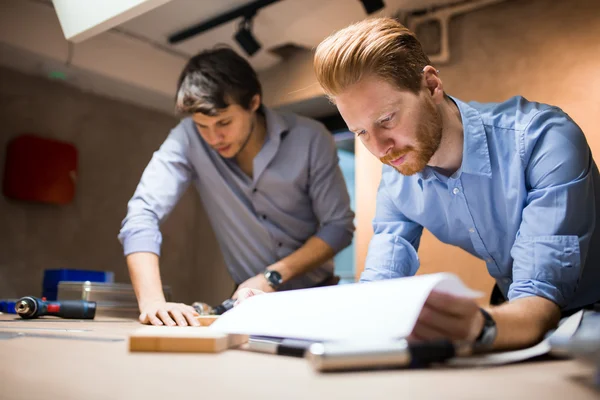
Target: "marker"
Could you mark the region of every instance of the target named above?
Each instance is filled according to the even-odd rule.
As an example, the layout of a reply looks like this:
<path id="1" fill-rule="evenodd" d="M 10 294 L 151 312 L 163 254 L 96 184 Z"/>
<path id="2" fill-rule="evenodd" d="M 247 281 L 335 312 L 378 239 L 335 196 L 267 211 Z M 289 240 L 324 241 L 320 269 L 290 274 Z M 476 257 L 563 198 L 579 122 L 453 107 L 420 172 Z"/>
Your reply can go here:
<path id="1" fill-rule="evenodd" d="M 315 343 L 310 346 L 306 356 L 313 368 L 318 371 L 334 371 L 391 367 L 424 367 L 431 364 L 445 361 L 457 355 L 467 355 L 471 347 L 457 346 L 448 340 L 414 343 L 410 343 L 405 339 L 400 340 L 392 340 L 375 343 L 355 342 L 351 341 L 337 342 Z"/>

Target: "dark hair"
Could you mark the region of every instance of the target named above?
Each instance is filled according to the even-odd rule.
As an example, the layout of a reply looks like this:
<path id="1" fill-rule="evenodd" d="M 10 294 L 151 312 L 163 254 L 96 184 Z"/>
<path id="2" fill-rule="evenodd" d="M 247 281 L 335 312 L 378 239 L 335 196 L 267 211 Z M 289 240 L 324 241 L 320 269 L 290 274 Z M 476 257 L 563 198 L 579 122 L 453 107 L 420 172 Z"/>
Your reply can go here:
<path id="1" fill-rule="evenodd" d="M 191 58 L 183 70 L 178 81 L 176 100 L 176 111 L 185 114 L 201 113 L 210 116 L 216 116 L 220 109 L 226 108 L 232 104 L 237 104 L 248 110 L 252 99 L 256 94 L 262 95 L 262 89 L 256 73 L 249 63 L 232 49 L 228 47 L 219 46 L 212 49 L 203 51 Z"/>

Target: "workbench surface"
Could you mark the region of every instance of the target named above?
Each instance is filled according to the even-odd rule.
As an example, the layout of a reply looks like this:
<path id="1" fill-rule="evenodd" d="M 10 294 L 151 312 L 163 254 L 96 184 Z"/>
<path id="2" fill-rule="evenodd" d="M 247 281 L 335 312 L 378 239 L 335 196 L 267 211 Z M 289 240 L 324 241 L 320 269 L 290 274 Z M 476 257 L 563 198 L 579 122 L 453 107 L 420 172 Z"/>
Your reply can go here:
<path id="1" fill-rule="evenodd" d="M 573 360 L 531 362 L 508 366 L 476 369 L 394 370 L 325 374 L 315 373 L 305 359 L 232 350 L 216 354 L 130 353 L 127 347 L 127 334 L 140 326 L 138 321 L 100 317 L 93 321 L 78 321 L 55 319 L 22 320 L 14 315 L 0 314 L 0 348 L 0 399 L 146 399 L 180 400 L 185 398 L 204 399 L 372 399 L 379 398 L 402 399 L 562 399 L 599 399 L 600 393 L 591 386 L 592 368 Z M 11 331 L 34 335 L 7 339 L 5 333 Z M 63 338 L 69 336 L 100 338 L 104 340 L 76 340 Z M 45 337 L 47 335 L 61 335 L 61 339 Z"/>

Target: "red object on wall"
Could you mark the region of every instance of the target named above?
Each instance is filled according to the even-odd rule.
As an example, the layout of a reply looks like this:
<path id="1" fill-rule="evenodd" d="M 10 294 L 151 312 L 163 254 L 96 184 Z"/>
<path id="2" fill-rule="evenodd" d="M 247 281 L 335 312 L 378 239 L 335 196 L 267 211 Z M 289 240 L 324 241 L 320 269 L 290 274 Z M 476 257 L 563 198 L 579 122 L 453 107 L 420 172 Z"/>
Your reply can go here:
<path id="1" fill-rule="evenodd" d="M 70 203 L 75 195 L 75 182 L 77 170 L 77 150 L 72 144 L 56 140 L 44 138 L 29 134 L 22 134 L 9 142 L 6 151 L 6 160 L 3 183 L 3 192 L 6 197 L 13 199 L 62 205 Z"/>

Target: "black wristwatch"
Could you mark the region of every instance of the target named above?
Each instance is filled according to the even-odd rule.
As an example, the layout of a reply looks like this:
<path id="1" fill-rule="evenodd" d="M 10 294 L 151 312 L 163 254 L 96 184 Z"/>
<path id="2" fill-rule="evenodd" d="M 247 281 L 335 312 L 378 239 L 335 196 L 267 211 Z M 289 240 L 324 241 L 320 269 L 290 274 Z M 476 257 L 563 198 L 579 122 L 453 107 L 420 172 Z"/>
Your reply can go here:
<path id="1" fill-rule="evenodd" d="M 269 285 L 270 286 L 275 290 L 276 290 L 280 287 L 283 282 L 282 276 L 279 272 L 272 270 L 265 270 L 264 275 Z"/>
<path id="2" fill-rule="evenodd" d="M 497 327 L 496 323 L 489 313 L 484 310 L 485 309 L 480 308 L 480 312 L 481 312 L 484 318 L 484 324 L 482 329 L 479 335 L 476 339 L 474 343 L 474 350 L 479 351 L 485 351 L 491 349 L 496 338 L 497 334 Z"/>

